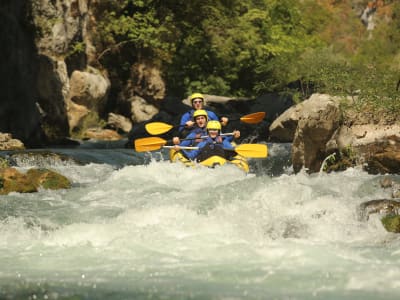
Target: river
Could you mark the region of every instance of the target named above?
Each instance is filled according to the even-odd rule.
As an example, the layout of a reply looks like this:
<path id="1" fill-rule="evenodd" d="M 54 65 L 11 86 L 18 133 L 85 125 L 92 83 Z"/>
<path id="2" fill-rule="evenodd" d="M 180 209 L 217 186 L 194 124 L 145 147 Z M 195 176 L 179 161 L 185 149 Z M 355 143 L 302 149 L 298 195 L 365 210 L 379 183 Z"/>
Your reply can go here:
<path id="1" fill-rule="evenodd" d="M 123 148 L 91 145 L 77 149 L 52 149 L 72 156 L 87 163 L 83 165 L 70 162 L 33 161 L 25 160 L 17 161 L 18 167 L 23 170 L 34 165 L 49 167 L 67 176 L 73 183 L 72 189 L 54 191 L 42 190 L 37 193 L 0 196 L 0 299 L 237 299 L 400 299 L 400 236 L 384 230 L 377 215 L 372 215 L 368 221 L 358 220 L 357 206 L 367 200 L 388 198 L 388 191 L 379 187 L 381 176 L 370 175 L 358 169 L 350 169 L 340 173 L 308 175 L 305 171 L 294 175 L 287 162 L 291 151 L 289 145 L 269 144 L 269 158 L 251 161 L 252 174 L 246 174 L 232 166 L 213 169 L 202 168 L 192 169 L 163 160 L 164 155 L 153 153 L 152 157 Z"/>

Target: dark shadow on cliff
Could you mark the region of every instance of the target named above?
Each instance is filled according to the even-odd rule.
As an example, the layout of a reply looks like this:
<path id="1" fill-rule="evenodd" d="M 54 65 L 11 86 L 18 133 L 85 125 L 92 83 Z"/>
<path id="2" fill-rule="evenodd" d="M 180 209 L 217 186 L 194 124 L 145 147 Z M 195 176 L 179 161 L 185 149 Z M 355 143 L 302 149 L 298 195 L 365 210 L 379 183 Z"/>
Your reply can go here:
<path id="1" fill-rule="evenodd" d="M 37 91 L 36 85 L 37 75 L 37 51 L 34 41 L 34 28 L 30 11 L 30 6 L 29 1 L 21 0 L 4 0 L 0 4 L 0 90 L 2 93 L 0 105 L 0 132 L 11 133 L 13 137 L 23 141 L 27 147 L 41 146 L 45 138 L 40 125 L 40 114 L 36 105 Z"/>

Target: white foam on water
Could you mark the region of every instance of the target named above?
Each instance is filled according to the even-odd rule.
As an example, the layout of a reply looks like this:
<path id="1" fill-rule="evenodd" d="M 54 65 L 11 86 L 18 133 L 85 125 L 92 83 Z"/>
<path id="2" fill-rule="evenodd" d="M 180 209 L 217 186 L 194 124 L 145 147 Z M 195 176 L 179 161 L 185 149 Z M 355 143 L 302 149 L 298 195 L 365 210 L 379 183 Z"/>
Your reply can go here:
<path id="1" fill-rule="evenodd" d="M 262 299 L 266 294 L 278 298 L 289 294 L 300 300 L 312 297 L 357 298 L 364 290 L 390 300 L 400 285 L 395 275 L 400 269 L 397 235 L 386 232 L 377 217 L 373 217 L 367 222 L 358 220 L 356 207 L 364 201 L 387 197 L 386 191 L 377 187 L 378 178 L 355 169 L 335 174 L 309 175 L 305 173 L 275 177 L 247 175 L 233 166 L 212 169 L 204 168 L 193 169 L 162 161 L 138 166 L 127 166 L 118 170 L 95 164 L 75 169 L 69 173 L 79 185 L 67 191 L 42 191 L 36 194 L 26 195 L 15 194 L 1 199 L 8 202 L 2 206 L 15 214 L 0 222 L 0 263 L 2 267 L 0 278 L 8 282 L 27 280 L 35 282 L 41 278 L 55 285 L 85 283 L 90 291 L 94 283 L 98 292 L 101 287 L 113 290 L 123 287 L 129 293 L 141 292 L 150 296 L 151 287 L 157 287 L 157 295 L 202 295 L 207 299 L 240 299 L 244 294 L 251 299 Z M 93 173 L 98 176 L 96 180 L 90 180 Z"/>

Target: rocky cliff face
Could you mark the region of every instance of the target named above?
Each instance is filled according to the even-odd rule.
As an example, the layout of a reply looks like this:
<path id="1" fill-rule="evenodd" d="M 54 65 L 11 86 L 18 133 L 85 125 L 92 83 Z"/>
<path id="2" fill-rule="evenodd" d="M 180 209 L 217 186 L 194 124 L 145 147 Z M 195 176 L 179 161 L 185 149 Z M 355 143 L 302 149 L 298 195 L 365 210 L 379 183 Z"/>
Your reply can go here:
<path id="1" fill-rule="evenodd" d="M 96 49 L 91 37 L 96 31 L 96 20 L 101 14 L 100 0 L 5 0 L 0 3 L 0 39 L 1 43 L 0 56 L 2 60 L 0 70 L 0 85 L 2 93 L 2 100 L 0 106 L 0 132 L 6 132 L 21 140 L 29 147 L 64 142 L 66 137 L 78 132 L 86 126 L 98 126 L 101 118 L 106 119 L 109 113 L 113 113 L 112 118 L 121 113 L 130 122 L 150 119 L 158 111 L 157 102 L 165 97 L 165 86 L 157 69 L 142 63 L 133 63 L 131 77 L 122 81 L 118 76 L 108 76 L 114 72 L 103 67 L 97 59 L 104 49 Z M 110 86 L 114 86 L 112 95 L 110 95 Z M 118 68 L 119 64 L 114 64 L 113 68 Z"/>
<path id="2" fill-rule="evenodd" d="M 0 89 L 1 93 L 0 112 L 0 131 L 13 133 L 14 137 L 27 141 L 32 145 L 38 144 L 44 138 L 42 130 L 40 126 L 40 115 L 37 108 L 36 103 L 38 95 L 36 85 L 36 81 L 38 74 L 38 67 L 37 50 L 34 41 L 34 29 L 29 3 L 24 0 L 5 0 L 0 3 L 0 56 L 1 60 L 0 65 Z"/>

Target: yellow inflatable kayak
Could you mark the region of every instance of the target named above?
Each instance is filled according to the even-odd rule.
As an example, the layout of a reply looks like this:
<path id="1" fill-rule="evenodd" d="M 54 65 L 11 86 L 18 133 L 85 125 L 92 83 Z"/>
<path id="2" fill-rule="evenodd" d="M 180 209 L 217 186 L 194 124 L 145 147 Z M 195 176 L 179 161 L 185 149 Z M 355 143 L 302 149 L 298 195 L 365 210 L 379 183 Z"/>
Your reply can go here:
<path id="1" fill-rule="evenodd" d="M 219 165 L 221 166 L 225 164 L 234 164 L 240 169 L 247 173 L 249 172 L 249 168 L 247 160 L 243 157 L 239 155 L 235 155 L 230 161 L 220 156 L 212 156 L 203 161 L 198 164 L 212 168 Z M 169 154 L 171 162 L 179 162 L 183 164 L 188 167 L 196 167 L 197 163 L 185 157 L 181 151 L 177 151 L 173 149 L 171 149 Z"/>

